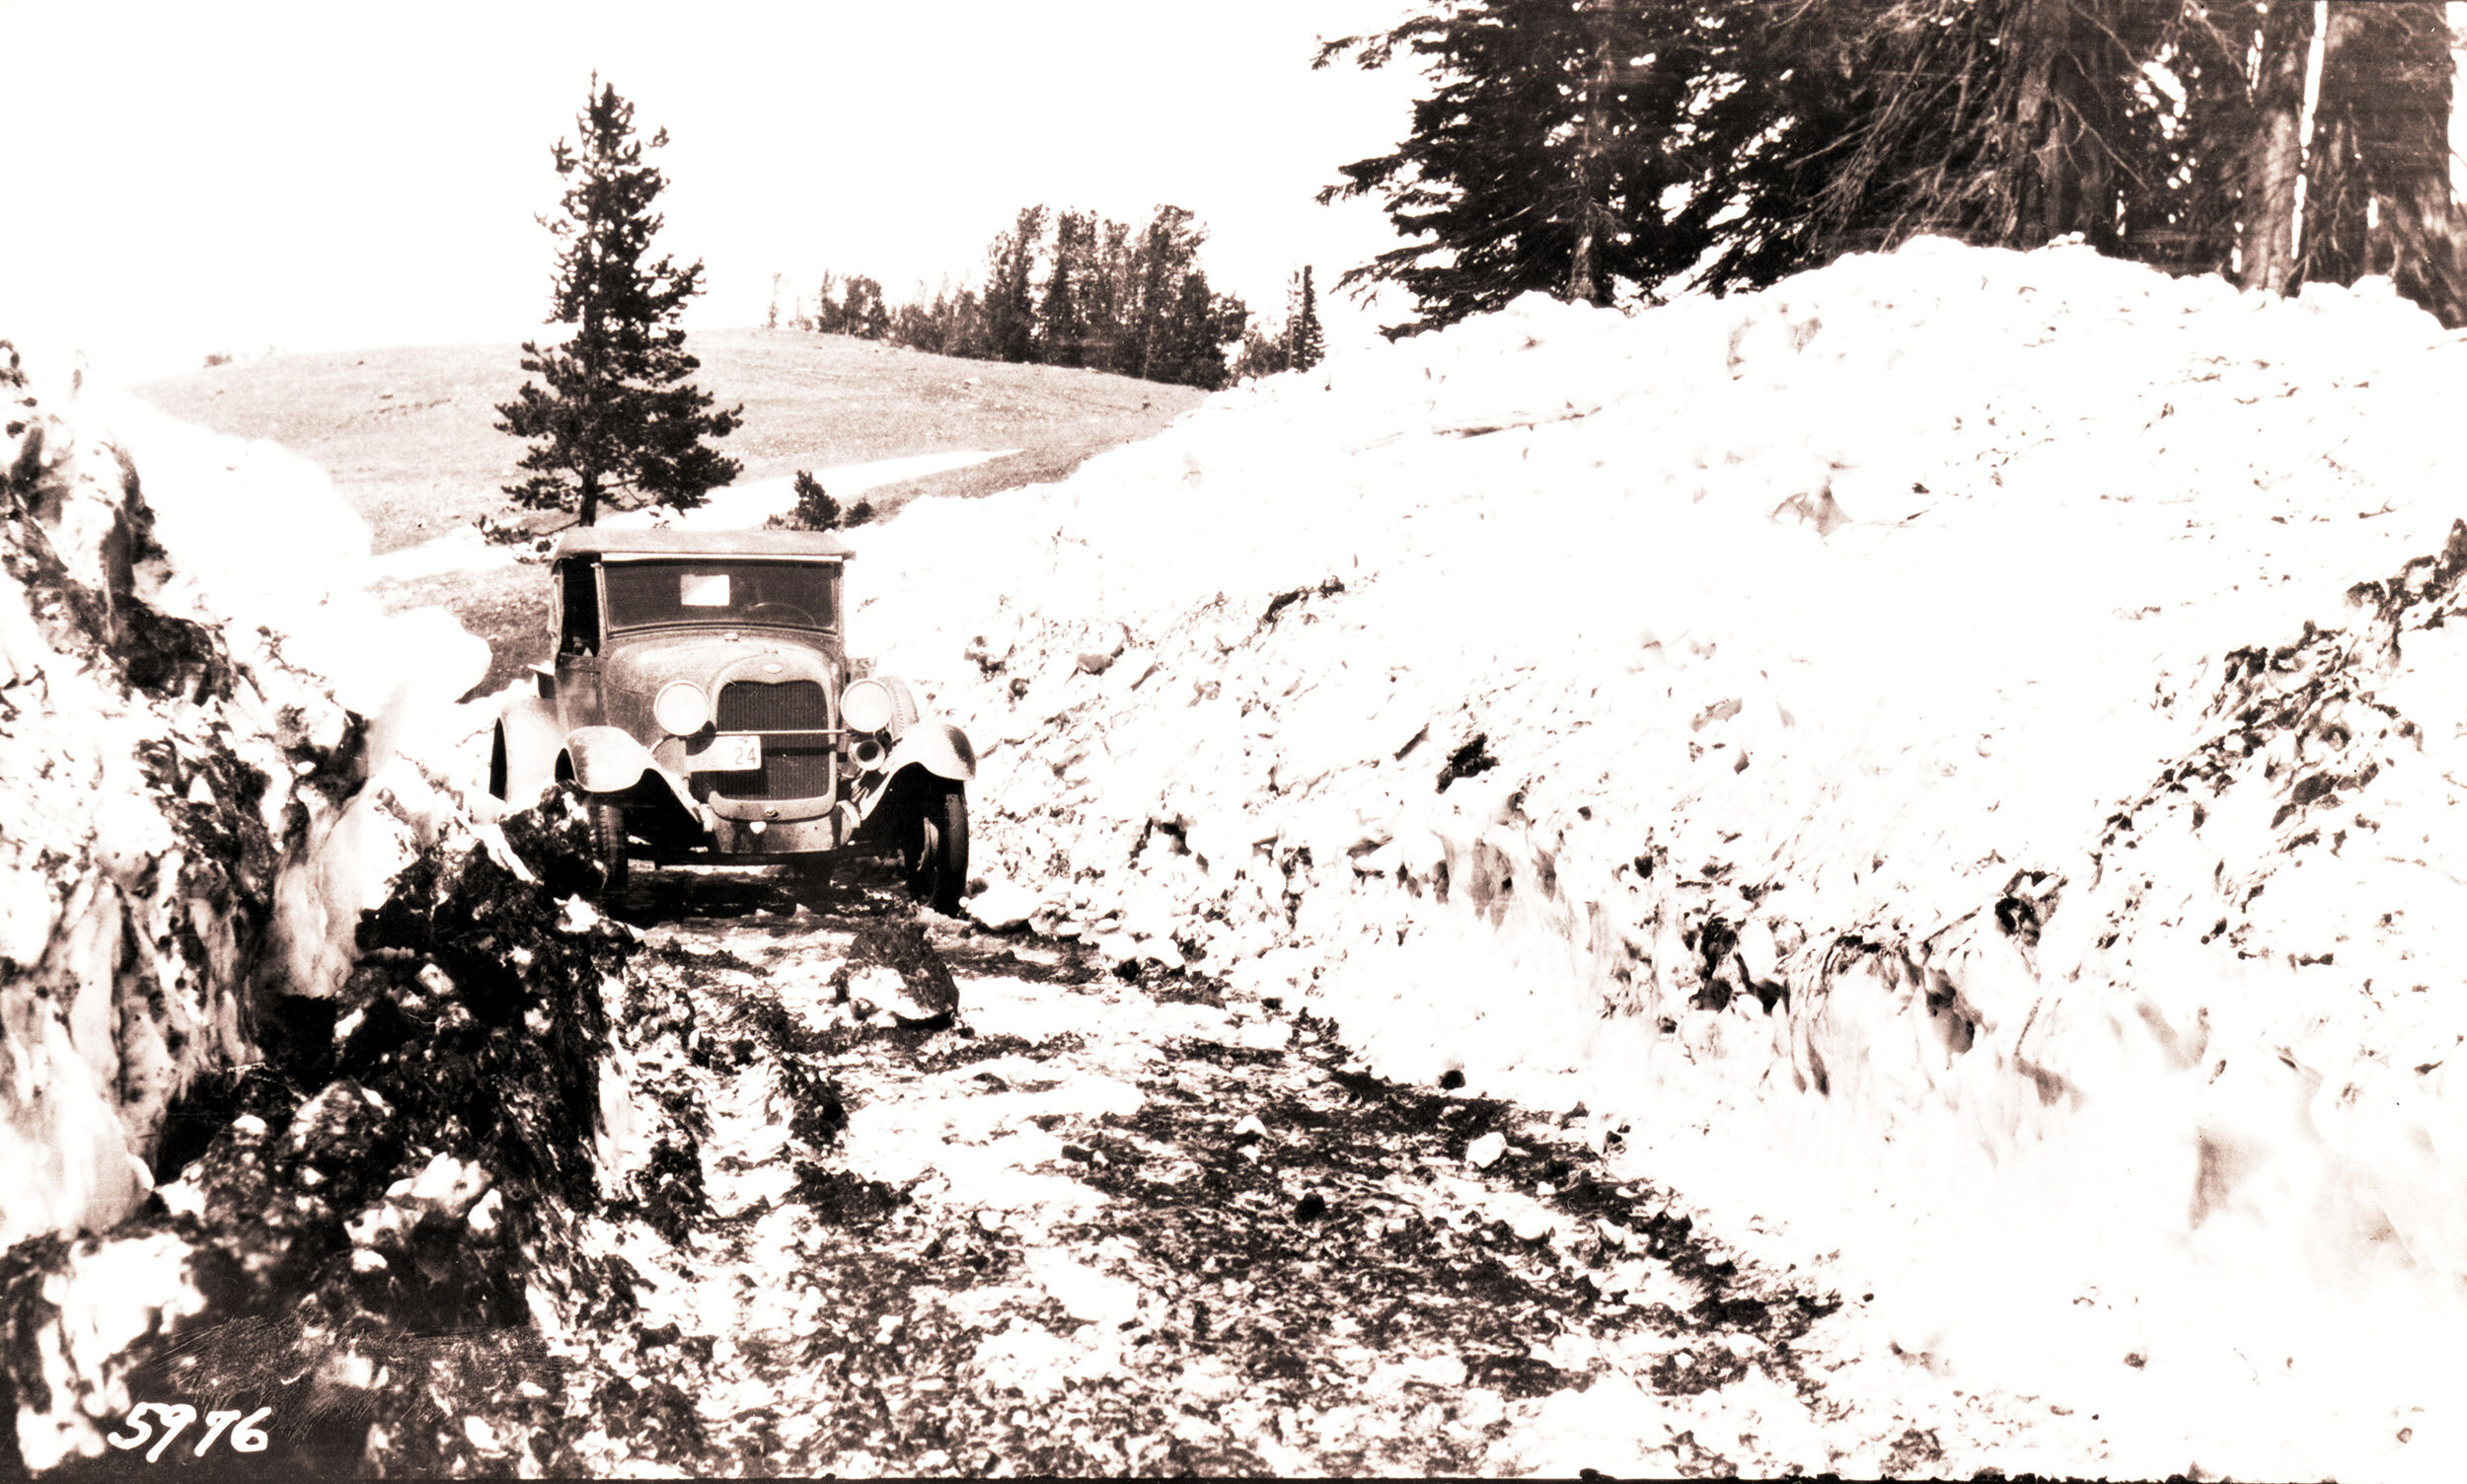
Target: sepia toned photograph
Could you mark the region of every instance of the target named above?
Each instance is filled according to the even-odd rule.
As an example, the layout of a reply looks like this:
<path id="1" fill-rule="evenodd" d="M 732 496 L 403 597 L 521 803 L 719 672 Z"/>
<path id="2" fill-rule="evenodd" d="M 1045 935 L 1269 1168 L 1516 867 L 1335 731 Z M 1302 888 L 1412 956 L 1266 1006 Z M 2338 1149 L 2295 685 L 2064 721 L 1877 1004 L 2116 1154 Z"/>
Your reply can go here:
<path id="1" fill-rule="evenodd" d="M 1 0 L 0 405 L 0 1479 L 1301 1477 L 2453 1480 L 2467 1473 L 2467 177 L 2458 81 L 2467 4 L 2350 0 L 967 0 L 349 6 L 277 0 Z"/>

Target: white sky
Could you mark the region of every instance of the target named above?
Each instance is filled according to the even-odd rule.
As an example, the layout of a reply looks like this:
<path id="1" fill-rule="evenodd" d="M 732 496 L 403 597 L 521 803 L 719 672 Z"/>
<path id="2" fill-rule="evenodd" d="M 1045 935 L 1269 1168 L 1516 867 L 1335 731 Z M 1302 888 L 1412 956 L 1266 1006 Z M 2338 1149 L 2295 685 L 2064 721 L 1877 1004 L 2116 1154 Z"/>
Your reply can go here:
<path id="1" fill-rule="evenodd" d="M 759 324 L 777 271 L 809 288 L 822 269 L 873 272 L 895 300 L 942 274 L 977 281 L 986 245 L 1023 203 L 1082 206 L 1136 223 L 1161 200 L 1191 207 L 1212 232 L 1201 258 L 1216 285 L 1278 315 L 1288 273 L 1308 260 L 1323 284 L 1396 240 L 1369 202 L 1317 207 L 1310 198 L 1341 164 L 1387 148 L 1406 127 L 1410 74 L 1308 69 L 1315 39 L 1392 25 L 1406 0 L 1249 0 L 1235 7 L 1161 0 L 738 3 L 235 4 L 0 0 L 11 77 L 0 88 L 0 137 L 10 141 L 9 202 L 0 236 L 0 333 L 39 355 L 78 345 L 107 381 L 191 369 L 205 354 L 518 338 L 536 333 L 545 310 L 553 243 L 535 219 L 557 196 L 548 147 L 570 134 L 594 67 L 636 104 L 639 127 L 668 127 L 665 252 L 707 263 L 709 290 L 688 325 Z M 1325 306 L 1332 343 L 1368 338 L 1374 321 L 1339 302 Z"/>

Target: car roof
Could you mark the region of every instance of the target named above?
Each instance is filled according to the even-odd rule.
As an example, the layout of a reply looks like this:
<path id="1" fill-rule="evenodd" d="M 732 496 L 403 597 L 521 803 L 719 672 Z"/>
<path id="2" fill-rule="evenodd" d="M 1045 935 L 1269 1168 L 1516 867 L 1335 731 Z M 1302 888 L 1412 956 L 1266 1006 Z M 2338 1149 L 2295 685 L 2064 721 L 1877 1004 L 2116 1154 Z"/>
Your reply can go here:
<path id="1" fill-rule="evenodd" d="M 559 560 L 573 556 L 729 556 L 844 560 L 856 554 L 833 533 L 777 529 L 711 530 L 651 529 L 618 530 L 594 527 L 569 528 L 560 539 L 552 557 Z"/>

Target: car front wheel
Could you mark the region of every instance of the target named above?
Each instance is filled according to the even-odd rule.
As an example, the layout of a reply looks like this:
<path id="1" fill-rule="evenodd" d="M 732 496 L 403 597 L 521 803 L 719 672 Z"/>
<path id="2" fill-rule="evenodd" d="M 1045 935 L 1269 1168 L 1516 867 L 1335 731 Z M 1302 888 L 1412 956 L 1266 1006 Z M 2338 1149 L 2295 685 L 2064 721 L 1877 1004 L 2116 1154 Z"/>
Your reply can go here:
<path id="1" fill-rule="evenodd" d="M 959 782 L 935 779 L 907 821 L 901 854 L 911 895 L 944 915 L 957 916 L 966 881 L 968 857 L 968 831 L 964 788 Z"/>
<path id="2" fill-rule="evenodd" d="M 593 801 L 591 812 L 593 845 L 604 871 L 604 893 L 614 895 L 623 891 L 627 884 L 628 868 L 627 828 L 624 808 L 615 802 Z"/>

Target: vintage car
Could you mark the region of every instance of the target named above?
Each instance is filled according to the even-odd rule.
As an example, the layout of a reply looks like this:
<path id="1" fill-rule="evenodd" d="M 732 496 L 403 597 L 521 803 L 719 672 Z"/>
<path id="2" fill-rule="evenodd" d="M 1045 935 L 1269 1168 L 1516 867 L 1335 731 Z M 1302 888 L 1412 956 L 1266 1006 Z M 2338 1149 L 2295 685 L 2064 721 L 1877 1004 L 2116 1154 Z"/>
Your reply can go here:
<path id="1" fill-rule="evenodd" d="M 537 666 L 537 694 L 510 701 L 495 727 L 489 787 L 500 799 L 528 800 L 556 781 L 570 780 L 586 795 L 610 891 L 623 889 L 632 856 L 661 863 L 791 863 L 820 878 L 840 853 L 896 851 L 911 892 L 939 911 L 955 913 L 965 886 L 968 850 L 965 786 L 975 776 L 975 751 L 957 726 L 921 716 L 910 687 L 845 655 L 843 574 L 853 552 L 831 533 L 767 530 L 718 532 L 578 528 L 564 535 L 552 555 L 557 644 L 553 665 Z"/>

